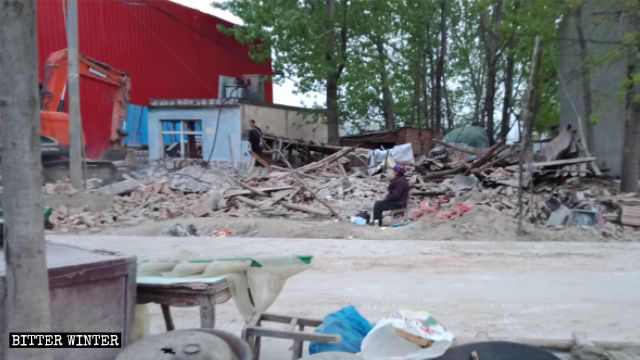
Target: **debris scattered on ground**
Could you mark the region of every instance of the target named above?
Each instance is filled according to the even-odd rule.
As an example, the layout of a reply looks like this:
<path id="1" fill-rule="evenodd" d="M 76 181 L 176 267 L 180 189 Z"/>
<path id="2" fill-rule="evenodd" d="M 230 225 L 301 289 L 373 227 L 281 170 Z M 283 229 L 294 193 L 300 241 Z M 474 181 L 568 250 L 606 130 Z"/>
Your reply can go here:
<path id="1" fill-rule="evenodd" d="M 384 163 L 378 166 L 374 175 L 370 175 L 367 149 L 301 143 L 293 140 L 273 138 L 265 158 L 272 164 L 270 172 L 264 168 L 237 169 L 230 164 L 167 160 L 155 162 L 122 181 L 96 188 L 100 184 L 92 179 L 88 190 L 78 191 L 66 183 L 45 184 L 43 192 L 52 196 L 64 194 L 70 198 L 100 193 L 112 197 L 112 204 L 106 209 L 66 206 L 55 206 L 51 218 L 56 232 L 99 231 L 108 227 L 133 226 L 149 220 L 159 220 L 225 216 L 240 217 L 333 218 L 347 223 L 356 214 L 371 209 L 374 202 L 385 197 L 392 172 Z M 594 157 L 578 157 L 578 152 L 572 151 L 574 140 L 566 131 L 536 153 L 531 174 L 525 165 L 523 196 L 524 217 L 528 224 L 555 228 L 570 227 L 593 228 L 604 237 L 614 239 L 628 236 L 628 228 L 640 227 L 640 198 L 633 194 L 619 194 L 615 183 L 595 175 Z M 407 176 L 411 188 L 408 206 L 410 218 L 415 220 L 421 216 L 435 217 L 451 221 L 473 208 L 491 208 L 511 218 L 517 217 L 519 185 L 519 147 L 500 142 L 487 149 L 464 149 L 439 141 L 438 157 L 421 156 L 407 166 Z M 301 166 L 293 167 L 293 151 L 303 151 L 305 145 L 326 155 L 322 158 L 309 152 L 295 161 Z M 402 220 L 390 219 L 389 226 Z"/>
<path id="2" fill-rule="evenodd" d="M 169 227 L 163 231 L 161 235 L 165 235 L 177 237 L 187 237 L 198 236 L 198 232 L 197 229 L 194 225 L 190 224 L 186 226 L 178 223 Z"/>

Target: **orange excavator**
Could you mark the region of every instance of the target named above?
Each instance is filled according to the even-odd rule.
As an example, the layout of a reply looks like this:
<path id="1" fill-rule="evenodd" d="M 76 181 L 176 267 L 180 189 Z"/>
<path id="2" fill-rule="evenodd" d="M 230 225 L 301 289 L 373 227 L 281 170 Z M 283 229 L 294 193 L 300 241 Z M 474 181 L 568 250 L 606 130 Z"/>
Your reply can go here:
<path id="1" fill-rule="evenodd" d="M 66 48 L 52 53 L 47 59 L 45 65 L 45 76 L 40 96 L 41 108 L 41 137 L 43 141 L 43 158 L 48 148 L 55 148 L 56 143 L 58 151 L 48 151 L 52 153 L 63 153 L 68 152 L 69 142 L 69 114 L 64 112 L 65 106 L 65 97 L 67 92 L 68 66 L 68 53 Z M 122 153 L 126 146 L 123 140 L 127 135 L 121 128 L 121 124 L 126 120 L 131 84 L 130 78 L 127 74 L 108 65 L 79 53 L 79 72 L 80 76 L 103 82 L 115 87 L 113 98 L 113 109 L 111 117 L 111 126 L 109 138 L 110 148 L 101 154 L 101 159 L 114 160 L 114 153 Z"/>

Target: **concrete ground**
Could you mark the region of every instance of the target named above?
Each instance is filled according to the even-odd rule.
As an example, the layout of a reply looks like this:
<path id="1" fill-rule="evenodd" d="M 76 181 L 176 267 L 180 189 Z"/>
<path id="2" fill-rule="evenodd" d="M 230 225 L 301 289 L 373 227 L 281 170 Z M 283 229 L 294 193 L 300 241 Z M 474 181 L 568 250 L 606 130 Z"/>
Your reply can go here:
<path id="1" fill-rule="evenodd" d="M 318 239 L 134 237 L 127 236 L 48 236 L 49 240 L 88 248 L 107 249 L 136 255 L 141 259 L 156 259 L 170 257 L 182 249 L 196 252 L 206 257 L 254 256 L 260 254 L 314 254 L 313 268 L 291 278 L 270 310 L 277 313 L 319 318 L 352 303 L 370 321 L 375 322 L 387 313 L 403 308 L 429 311 L 459 338 L 501 338 L 570 339 L 573 332 L 587 332 L 593 340 L 612 341 L 638 341 L 640 335 L 640 243 L 426 241 L 422 240 L 352 240 Z M 239 335 L 243 323 L 232 302 L 217 306 L 217 327 Z M 264 342 L 261 360 L 287 359 L 290 344 L 281 340 L 273 340 Z M 198 327 L 197 309 L 174 309 L 176 326 L 180 328 Z M 164 326 L 158 306 L 151 306 L 151 332 L 162 332 Z"/>

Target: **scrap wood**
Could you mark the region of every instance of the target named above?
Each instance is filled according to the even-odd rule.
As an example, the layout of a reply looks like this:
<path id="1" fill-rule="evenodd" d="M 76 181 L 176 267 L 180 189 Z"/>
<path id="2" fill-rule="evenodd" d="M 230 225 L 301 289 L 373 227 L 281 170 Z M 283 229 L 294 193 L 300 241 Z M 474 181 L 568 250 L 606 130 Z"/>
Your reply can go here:
<path id="1" fill-rule="evenodd" d="M 535 168 L 543 168 L 549 166 L 569 165 L 573 164 L 586 163 L 594 161 L 596 157 L 585 157 L 581 158 L 578 158 L 558 160 L 542 162 L 535 162 L 531 164 Z M 517 168 L 517 165 L 512 165 L 505 168 L 507 169 L 513 169 Z"/>
<path id="2" fill-rule="evenodd" d="M 443 190 L 422 190 L 424 191 L 420 191 L 410 192 L 410 195 L 421 196 L 436 196 L 445 195 L 447 192 Z"/>
<path id="3" fill-rule="evenodd" d="M 289 176 L 289 169 L 275 165 L 273 165 L 272 168 L 277 171 L 271 174 L 273 174 L 271 176 L 277 179 L 283 178 Z M 321 174 L 316 173 L 316 174 L 299 173 L 299 175 L 310 178 L 318 180 L 325 181 L 327 180 L 327 177 L 337 177 L 331 173 L 330 176 L 325 176 Z"/>
<path id="4" fill-rule="evenodd" d="M 295 189 L 281 190 L 274 193 L 273 193 L 271 197 L 264 201 L 263 206 L 263 208 L 270 208 L 281 200 L 298 192 L 301 189 L 297 188 L 299 189 Z"/>
<path id="5" fill-rule="evenodd" d="M 252 151 L 249 151 L 249 154 L 258 162 L 264 167 L 268 169 L 270 171 L 272 171 L 271 165 L 267 162 L 261 157 L 259 155 Z"/>
<path id="6" fill-rule="evenodd" d="M 501 150 L 496 152 L 496 155 L 494 159 L 485 164 L 480 166 L 472 172 L 477 173 L 481 172 L 486 169 L 493 167 L 499 163 L 506 160 L 508 158 L 514 154 L 510 151 L 504 151 L 508 149 L 510 150 L 510 146 L 506 146 L 501 149 Z"/>
<path id="7" fill-rule="evenodd" d="M 249 205 L 255 208 L 261 208 L 263 204 L 263 202 L 260 202 L 252 200 L 243 196 L 237 196 L 236 199 Z"/>
<path id="8" fill-rule="evenodd" d="M 442 178 L 446 176 L 455 174 L 465 169 L 465 165 L 459 165 L 451 169 L 444 170 L 432 172 L 428 173 L 425 177 L 427 179 L 435 179 Z"/>
<path id="9" fill-rule="evenodd" d="M 432 141 L 436 143 L 452 149 L 459 152 L 466 153 L 472 155 L 480 156 L 481 155 L 477 152 L 471 151 L 472 150 L 463 149 L 447 143 L 441 140 L 437 139 L 432 139 Z"/>
<path id="10" fill-rule="evenodd" d="M 492 158 L 494 153 L 499 149 L 501 150 L 505 145 L 506 141 L 506 139 L 504 139 L 499 142 L 495 144 L 483 155 L 471 164 L 471 167 L 466 171 L 464 175 L 466 176 L 470 175 L 472 170 L 481 166 L 487 162 Z"/>
<path id="11" fill-rule="evenodd" d="M 310 192 L 318 202 L 319 202 L 329 210 L 333 216 L 338 216 L 334 209 L 329 206 L 325 201 L 318 196 L 316 192 L 303 181 L 298 175 L 297 170 L 291 168 L 291 164 L 285 160 L 288 167 L 290 167 L 290 173 L 293 179 L 300 184 L 302 188 Z M 344 170 L 338 161 L 339 166 Z M 346 171 L 345 174 L 346 176 Z"/>
<path id="12" fill-rule="evenodd" d="M 333 154 L 328 156 L 323 159 L 307 165 L 297 168 L 296 170 L 301 173 L 305 173 L 305 172 L 317 169 L 326 164 L 334 161 L 342 157 L 351 152 L 357 148 L 356 146 L 353 147 L 345 148 Z"/>
<path id="13" fill-rule="evenodd" d="M 396 331 L 397 335 L 423 348 L 425 348 L 429 347 L 433 345 L 433 341 L 429 339 L 423 338 L 422 337 L 411 334 L 400 329 L 396 329 Z"/>
<path id="14" fill-rule="evenodd" d="M 620 223 L 624 225 L 635 226 L 640 226 L 640 206 L 635 206 L 623 205 L 621 208 Z"/>
<path id="15" fill-rule="evenodd" d="M 294 204 L 290 202 L 281 202 L 280 204 L 286 208 L 292 210 L 300 211 L 303 212 L 310 213 L 322 216 L 331 216 L 331 214 L 330 213 L 326 213 L 320 210 L 307 206 Z"/>
<path id="16" fill-rule="evenodd" d="M 224 192 L 223 197 L 226 198 L 243 195 L 248 195 L 253 193 L 252 191 L 243 189 L 238 189 L 234 190 L 228 190 Z M 265 187 L 261 187 L 254 189 L 266 193 L 276 192 L 284 190 L 292 189 L 292 186 L 288 185 L 288 186 Z"/>
<path id="17" fill-rule="evenodd" d="M 290 173 L 290 174 L 294 180 L 300 184 L 301 188 L 306 190 L 312 194 L 315 199 L 328 209 L 329 209 L 332 215 L 334 216 L 338 216 L 338 214 L 323 200 L 318 196 L 316 192 L 303 181 L 298 175 L 296 170 L 292 169 L 291 168 Z"/>
<path id="18" fill-rule="evenodd" d="M 556 160 L 560 154 L 564 152 L 571 144 L 573 137 L 570 131 L 566 127 L 554 138 L 548 143 L 539 150 L 534 156 L 534 161 L 549 161 Z"/>
<path id="19" fill-rule="evenodd" d="M 261 196 L 269 196 L 264 192 L 262 191 L 252 187 L 248 185 L 243 182 L 225 174 L 225 175 L 229 181 L 229 182 L 234 183 L 240 186 L 245 189 L 250 191 L 255 194 Z"/>

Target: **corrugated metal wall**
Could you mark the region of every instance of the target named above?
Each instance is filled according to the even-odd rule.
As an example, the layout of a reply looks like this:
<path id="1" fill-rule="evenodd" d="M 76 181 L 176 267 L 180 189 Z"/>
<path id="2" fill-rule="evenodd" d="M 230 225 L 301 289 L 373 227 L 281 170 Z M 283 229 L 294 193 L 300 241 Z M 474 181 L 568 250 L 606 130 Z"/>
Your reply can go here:
<path id="1" fill-rule="evenodd" d="M 270 62 L 255 65 L 248 56 L 248 49 L 216 29 L 217 24 L 232 26 L 228 22 L 207 14 L 164 0 L 79 0 L 79 34 L 80 52 L 130 74 L 132 81 L 131 104 L 148 105 L 150 98 L 217 98 L 218 80 L 219 75 L 239 76 L 245 74 L 272 75 Z M 110 124 L 112 90 L 104 84 L 88 79 L 81 79 L 81 110 L 89 157 L 95 158 L 108 147 Z M 38 33 L 40 65 L 40 76 L 42 80 L 44 61 L 51 52 L 66 47 L 66 37 L 63 4 L 64 0 L 38 0 Z M 272 102 L 272 83 L 267 83 L 265 87 L 265 101 Z"/>

